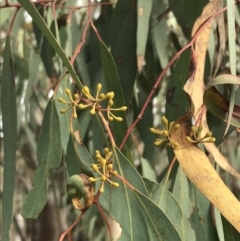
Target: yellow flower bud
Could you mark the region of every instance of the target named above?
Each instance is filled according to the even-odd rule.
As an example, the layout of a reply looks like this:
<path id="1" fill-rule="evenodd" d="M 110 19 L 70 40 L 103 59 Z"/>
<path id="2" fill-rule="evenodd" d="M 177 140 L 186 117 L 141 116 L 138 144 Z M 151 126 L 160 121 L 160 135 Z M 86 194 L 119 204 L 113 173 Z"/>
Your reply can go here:
<path id="1" fill-rule="evenodd" d="M 123 106 L 118 109 L 120 111 L 126 111 L 127 110 L 127 106 Z"/>
<path id="2" fill-rule="evenodd" d="M 97 180 L 95 178 L 91 177 L 88 178 L 90 182 L 95 182 Z"/>
<path id="3" fill-rule="evenodd" d="M 212 131 L 211 133 L 210 131 L 206 133 L 205 137 L 207 138 L 208 137 L 212 137 Z"/>
<path id="4" fill-rule="evenodd" d="M 101 176 L 102 181 L 106 181 L 107 179 L 108 178 L 104 175 Z"/>
<path id="5" fill-rule="evenodd" d="M 101 161 L 102 165 L 106 165 L 106 161 L 107 163 L 106 159 L 102 158 L 101 157 Z"/>
<path id="6" fill-rule="evenodd" d="M 196 132 L 196 127 L 194 126 L 191 127 L 191 131 L 194 135 Z"/>
<path id="7" fill-rule="evenodd" d="M 163 133 L 164 136 L 168 136 L 169 134 L 167 130 L 164 130 Z"/>
<path id="8" fill-rule="evenodd" d="M 73 118 L 76 119 L 77 119 L 77 113 L 75 111 L 73 114 Z"/>
<path id="9" fill-rule="evenodd" d="M 66 102 L 63 98 L 59 97 L 61 98 L 58 98 L 58 101 L 61 103 L 66 103 Z"/>
<path id="10" fill-rule="evenodd" d="M 109 116 L 108 115 L 108 120 L 111 121 L 113 121 L 113 117 Z"/>
<path id="11" fill-rule="evenodd" d="M 105 154 L 109 152 L 109 148 L 105 147 L 107 148 L 104 148 L 104 152 Z"/>
<path id="12" fill-rule="evenodd" d="M 175 146 L 175 148 L 179 146 L 180 145 L 176 142 L 172 141 L 171 143 L 174 148 Z"/>
<path id="13" fill-rule="evenodd" d="M 198 127 L 198 133 L 200 133 L 203 129 L 203 127 L 201 123 Z"/>
<path id="14" fill-rule="evenodd" d="M 116 170 L 114 171 L 112 171 L 112 175 L 116 176 L 118 173 Z"/>
<path id="15" fill-rule="evenodd" d="M 73 99 L 76 100 L 80 99 L 79 98 L 79 95 L 77 93 L 73 95 Z"/>
<path id="16" fill-rule="evenodd" d="M 63 109 L 59 112 L 63 114 L 67 112 L 69 110 L 67 109 Z"/>
<path id="17" fill-rule="evenodd" d="M 99 190 L 100 193 L 103 193 L 104 191 L 104 185 L 102 184 Z"/>
<path id="18" fill-rule="evenodd" d="M 113 164 L 108 164 L 107 167 L 108 170 L 112 170 L 113 168 Z"/>
<path id="19" fill-rule="evenodd" d="M 166 139 L 156 139 L 154 142 L 155 147 L 156 146 L 160 146 Z"/>
<path id="20" fill-rule="evenodd" d="M 114 118 L 115 120 L 120 122 L 124 120 L 123 119 L 122 117 L 118 117 L 114 116 Z"/>
<path id="21" fill-rule="evenodd" d="M 166 130 L 168 130 L 168 120 L 165 116 L 161 116 L 163 117 L 161 118 L 163 123 Z"/>
<path id="22" fill-rule="evenodd" d="M 110 99 L 108 103 L 108 107 L 109 105 L 110 107 L 115 103 Z"/>
<path id="23" fill-rule="evenodd" d="M 97 91 L 100 91 L 102 87 L 102 85 L 103 84 L 99 83 L 97 85 Z"/>
<path id="24" fill-rule="evenodd" d="M 98 153 L 95 155 L 97 159 L 101 159 L 101 155 Z"/>
<path id="25" fill-rule="evenodd" d="M 108 92 L 106 95 L 107 98 L 112 99 L 114 98 L 114 92 Z"/>
<path id="26" fill-rule="evenodd" d="M 90 114 L 94 115 L 96 112 L 94 107 L 90 110 Z"/>
<path id="27" fill-rule="evenodd" d="M 90 94 L 89 88 L 86 86 L 84 86 L 82 90 L 82 92 L 88 95 Z"/>
<path id="28" fill-rule="evenodd" d="M 81 109 L 84 109 L 90 106 L 90 104 L 83 104 L 81 103 L 77 106 Z"/>
<path id="29" fill-rule="evenodd" d="M 175 124 L 174 126 L 174 130 L 178 130 L 180 128 L 180 124 Z"/>
<path id="30" fill-rule="evenodd" d="M 97 97 L 102 100 L 103 99 L 105 98 L 105 94 L 103 93 L 102 93 Z"/>
<path id="31" fill-rule="evenodd" d="M 94 171 L 98 171 L 99 168 L 98 167 L 96 164 L 91 164 L 91 166 Z"/>
<path id="32" fill-rule="evenodd" d="M 211 142 L 209 143 L 214 143 L 216 140 L 217 139 L 213 137 L 212 138 L 211 137 L 209 141 Z"/>
<path id="33" fill-rule="evenodd" d="M 192 140 L 193 139 L 189 136 L 186 136 L 186 140 L 191 143 L 196 143 L 196 141 Z"/>
<path id="34" fill-rule="evenodd" d="M 111 185 L 117 188 L 118 186 L 119 188 L 119 183 L 115 182 L 111 182 Z"/>
<path id="35" fill-rule="evenodd" d="M 68 96 L 71 96 L 71 91 L 68 89 L 66 89 L 65 92 Z"/>

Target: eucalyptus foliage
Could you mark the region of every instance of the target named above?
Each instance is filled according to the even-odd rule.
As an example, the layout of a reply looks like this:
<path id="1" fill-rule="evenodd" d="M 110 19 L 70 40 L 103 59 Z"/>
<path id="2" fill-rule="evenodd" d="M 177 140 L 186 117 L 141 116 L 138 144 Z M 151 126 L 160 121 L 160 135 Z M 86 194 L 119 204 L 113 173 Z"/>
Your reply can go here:
<path id="1" fill-rule="evenodd" d="M 171 0 L 65 1 L 19 0 L 11 3 L 5 2 L 0 7 L 1 39 L 0 52 L 2 56 L 0 63 L 0 118 L 0 152 L 1 194 L 1 240 L 60 240 L 110 240 L 133 241 L 139 240 L 186 241 L 228 241 L 240 239 L 240 219 L 239 152 L 240 104 L 238 68 L 239 62 L 238 44 L 233 36 L 239 37 L 235 24 L 240 24 L 238 2 L 215 0 L 211 1 Z M 225 33 L 224 21 L 228 23 L 229 32 Z M 216 164 L 211 164 L 212 158 Z M 236 14 L 232 16 L 233 9 Z"/>

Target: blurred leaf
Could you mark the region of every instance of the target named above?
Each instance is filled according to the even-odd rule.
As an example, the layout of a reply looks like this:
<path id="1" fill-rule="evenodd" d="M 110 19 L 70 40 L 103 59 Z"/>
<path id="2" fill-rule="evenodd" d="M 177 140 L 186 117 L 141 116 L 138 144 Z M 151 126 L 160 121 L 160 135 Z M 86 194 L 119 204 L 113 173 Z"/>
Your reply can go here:
<path id="1" fill-rule="evenodd" d="M 123 182 L 119 183 L 120 185 L 117 189 L 106 186 L 104 193 L 100 196 L 100 203 L 113 219 L 120 223 L 122 230 L 119 240 L 133 240 L 131 241 L 140 240 L 176 240 L 181 240 L 176 230 L 165 214 L 147 197 L 148 195 L 146 188 L 142 179 L 136 170 L 126 158 L 121 153 L 116 147 L 113 153 L 114 153 L 114 167 L 123 178 L 133 186 L 131 188 Z"/>
<path id="2" fill-rule="evenodd" d="M 62 147 L 64 151 L 65 155 L 67 152 L 67 147 L 69 139 L 70 129 L 70 125 L 72 113 L 72 110 L 70 110 L 63 114 L 60 113 L 61 110 L 66 108 L 69 107 L 69 104 L 63 103 L 58 102 L 60 101 L 56 101 L 56 103 L 55 103 L 58 115 L 61 131 L 61 139 Z M 63 98 L 65 100 L 69 100 L 69 96 L 65 93 L 66 89 L 72 90 L 71 91 L 73 96 L 73 90 L 72 92 L 73 86 L 74 85 L 70 84 L 70 75 L 66 75 L 61 81 L 58 86 L 58 89 L 55 96 L 56 100 L 59 98 Z"/>
<path id="3" fill-rule="evenodd" d="M 3 54 L 3 64 L 1 84 L 1 99 L 2 119 L 4 143 L 4 165 L 3 188 L 2 195 L 1 236 L 1 240 L 8 241 L 10 240 L 10 231 L 13 215 L 13 201 L 15 186 L 16 164 L 17 138 L 17 114 L 16 99 L 15 86 L 14 71 L 12 53 L 11 48 L 10 37 L 8 34 Z"/>
<path id="4" fill-rule="evenodd" d="M 145 178 L 147 178 L 152 181 L 154 182 L 158 181 L 156 179 L 156 175 L 153 169 L 150 165 L 148 161 L 149 160 L 144 159 L 146 158 L 141 158 L 142 175 Z"/>
<path id="5" fill-rule="evenodd" d="M 157 184 L 157 187 L 154 187 L 154 191 L 151 200 L 156 203 L 167 216 L 173 224 L 175 228 L 178 232 L 180 235 L 182 240 L 185 240 L 185 234 L 183 237 L 182 223 L 184 223 L 182 211 L 180 206 L 175 197 L 168 190 L 168 186 L 167 188 L 169 177 L 169 171 L 167 174 L 161 182 L 160 184 Z"/>
<path id="6" fill-rule="evenodd" d="M 181 226 L 183 238 L 183 240 L 189 241 L 194 240 L 192 241 L 197 240 L 196 237 L 194 230 L 189 221 L 191 215 L 193 210 L 194 204 L 191 200 L 190 198 L 189 187 L 188 181 L 186 176 L 180 167 L 179 166 L 176 178 L 174 182 L 173 190 L 172 192 L 174 196 L 178 202 L 181 208 L 182 214 L 182 221 Z"/>
<path id="7" fill-rule="evenodd" d="M 226 33 L 224 19 L 224 13 L 222 13 L 216 18 L 217 24 L 217 29 L 218 33 L 217 44 L 214 56 L 213 63 L 211 67 L 211 77 L 215 77 L 219 69 L 224 53 L 226 46 Z M 219 1 L 219 7 L 222 7 L 222 1 Z"/>
<path id="8" fill-rule="evenodd" d="M 65 65 L 72 77 L 75 81 L 79 89 L 81 89 L 82 85 L 82 84 L 66 55 L 54 36 L 45 23 L 43 19 L 33 4 L 28 0 L 18 0 L 18 1 L 22 6 L 29 14 L 33 19 L 33 20 L 37 25 L 39 28 L 43 33 L 47 39 L 61 59 L 62 61 Z"/>
<path id="9" fill-rule="evenodd" d="M 226 122 L 228 118 L 229 112 L 229 105 L 230 105 L 228 100 L 224 98 L 216 88 L 218 85 L 231 84 L 235 85 L 233 84 L 239 85 L 240 81 L 240 77 L 228 74 L 223 74 L 225 75 L 220 75 L 215 78 L 208 84 L 204 93 L 203 99 L 206 106 L 209 111 L 216 116 Z M 239 128 L 240 126 L 240 106 L 236 105 L 234 105 L 233 112 L 231 120 L 231 124 Z"/>
<path id="10" fill-rule="evenodd" d="M 21 213 L 24 218 L 32 218 L 36 219 L 44 207 L 47 201 L 47 191 L 48 187 L 47 183 L 50 169 L 58 167 L 61 161 L 62 154 L 61 139 L 60 130 L 60 126 L 54 100 L 50 100 L 46 108 L 42 125 L 42 128 L 37 150 L 38 166 L 35 174 L 34 181 L 34 186 L 28 195 L 24 202 Z"/>
<path id="11" fill-rule="evenodd" d="M 215 227 L 213 219 L 212 214 L 211 204 L 207 198 L 201 193 L 199 191 L 193 184 L 189 183 L 189 187 L 191 190 L 190 195 L 192 207 L 192 211 L 190 215 L 191 215 L 189 219 L 191 226 L 195 233 L 196 239 L 198 241 L 218 241 L 218 237 L 216 231 L 216 227 Z"/>
<path id="12" fill-rule="evenodd" d="M 169 4 L 171 7 L 171 9 L 176 17 L 178 22 L 182 27 L 183 31 L 190 37 L 190 34 L 195 21 L 198 16 L 202 14 L 201 13 L 204 7 L 208 2 L 208 0 L 196 1 L 197 2 L 190 0 L 183 0 L 181 1 L 169 0 Z"/>
<path id="13" fill-rule="evenodd" d="M 167 2 L 165 1 L 153 0 L 152 12 L 151 17 L 151 22 L 152 30 L 151 28 L 152 39 L 152 43 L 155 48 L 162 68 L 166 67 L 169 61 L 169 49 L 168 47 L 169 41 L 167 24 L 167 20 L 165 17 L 159 20 L 158 17 L 159 13 L 163 12 L 166 10 L 167 6 Z M 170 70 L 167 71 L 170 73 Z"/>
<path id="14" fill-rule="evenodd" d="M 229 223 L 222 215 L 222 219 L 223 229 L 224 233 L 225 241 L 236 241 L 240 240 L 240 233 L 230 224 L 232 223 Z"/>
<path id="15" fill-rule="evenodd" d="M 38 55 L 33 51 L 31 51 L 29 62 L 29 77 L 27 85 L 25 97 L 24 101 L 26 109 L 28 108 L 30 98 L 33 92 L 33 89 L 36 83 L 37 83 L 38 77 L 38 73 L 40 68 L 41 60 L 39 55 Z"/>
<path id="16" fill-rule="evenodd" d="M 93 162 L 91 157 L 86 148 L 82 142 L 80 138 L 79 132 L 78 130 L 73 133 L 71 131 L 67 148 L 67 153 L 66 158 L 69 176 L 73 176 L 75 174 L 87 174 L 85 175 L 90 176 L 94 177 L 94 175 L 90 166 L 91 163 Z"/>
<path id="17" fill-rule="evenodd" d="M 143 141 L 144 145 L 144 150 L 143 157 L 146 158 L 151 165 L 153 164 L 154 144 L 153 146 L 154 139 L 154 135 L 149 135 L 149 128 L 153 125 L 153 121 L 152 104 L 149 104 L 146 109 L 142 118 L 139 122 L 137 126 L 136 126 L 141 139 Z M 139 89 L 135 95 L 135 99 L 134 97 L 132 101 L 133 115 L 134 119 L 137 119 L 143 105 L 147 97 L 146 93 L 141 89 L 143 88 L 139 88 Z"/>
<path id="18" fill-rule="evenodd" d="M 137 18 L 137 58 L 138 72 L 141 72 L 144 64 L 144 59 L 147 42 L 148 35 L 149 29 L 150 16 L 151 12 L 152 4 L 152 0 L 146 2 L 145 0 L 138 0 L 137 3 L 137 13 L 138 11 Z"/>
<path id="19" fill-rule="evenodd" d="M 236 74 L 236 37 L 233 36 L 236 36 L 235 23 L 235 10 L 234 12 L 235 7 L 232 1 L 227 1 L 227 10 L 228 38 L 229 50 L 230 66 L 230 70 L 231 74 L 235 76 Z M 232 121 L 232 119 L 234 108 L 234 104 L 236 92 L 238 86 L 233 86 L 235 85 L 231 86 L 231 90 L 229 102 L 229 107 L 227 119 L 227 125 L 224 133 L 224 137 L 227 132 Z"/>
<path id="20" fill-rule="evenodd" d="M 132 2 L 128 0 L 121 0 L 123 1 L 118 1 L 114 10 L 110 21 L 109 38 L 110 38 L 109 43 L 111 48 L 111 52 L 114 60 L 115 61 L 123 92 L 125 103 L 127 105 L 129 104 L 132 94 L 137 71 L 136 50 L 136 37 L 137 25 L 136 6 L 136 2 Z"/>
<path id="21" fill-rule="evenodd" d="M 189 102 L 186 97 L 183 87 L 185 83 L 187 80 L 189 72 L 188 70 L 190 65 L 190 50 L 186 50 L 180 57 L 176 65 L 172 74 L 171 81 L 168 83 L 166 97 L 166 117 L 169 121 L 173 121 L 175 120 L 184 114 L 188 108 L 189 104 Z M 172 148 L 167 148 L 169 163 L 174 158 L 174 154 L 172 150 Z M 173 169 L 171 173 L 171 176 L 175 176 L 175 175 L 177 171 L 178 165 L 174 165 Z"/>

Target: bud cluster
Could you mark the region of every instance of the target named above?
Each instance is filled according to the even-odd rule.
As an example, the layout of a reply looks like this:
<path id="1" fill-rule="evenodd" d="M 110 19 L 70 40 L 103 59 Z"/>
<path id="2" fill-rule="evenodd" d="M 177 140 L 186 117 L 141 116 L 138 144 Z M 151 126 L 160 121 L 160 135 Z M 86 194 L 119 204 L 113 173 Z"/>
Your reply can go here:
<path id="1" fill-rule="evenodd" d="M 210 132 L 210 131 L 206 133 L 203 137 L 201 137 L 201 133 L 203 129 L 203 126 L 200 124 L 198 127 L 194 126 L 191 127 L 191 134 L 192 134 L 190 138 L 190 136 L 186 136 L 186 140 L 189 142 L 198 144 L 199 143 L 213 143 L 217 140 L 213 137 L 212 136 L 212 132 Z"/>
<path id="2" fill-rule="evenodd" d="M 100 92 L 102 88 L 102 84 L 100 82 L 97 86 L 96 96 L 94 97 L 92 96 L 88 87 L 84 86 L 82 90 L 82 94 L 80 97 L 77 93 L 72 96 L 70 89 L 66 89 L 66 93 L 69 97 L 71 101 L 67 101 L 62 98 L 58 98 L 58 102 L 65 103 L 69 104 L 69 107 L 61 110 L 61 113 L 66 113 L 69 109 L 73 108 L 73 118 L 77 119 L 77 115 L 76 108 L 82 109 L 91 108 L 90 113 L 92 115 L 96 114 L 96 111 L 106 111 L 107 113 L 107 117 L 109 121 L 113 121 L 114 119 L 117 121 L 123 121 L 122 117 L 115 116 L 112 112 L 113 111 L 126 111 L 127 107 L 123 106 L 119 108 L 112 108 L 112 107 L 114 103 L 113 99 L 114 97 L 114 92 L 109 92 L 105 94 Z M 108 100 L 108 103 L 107 108 L 102 108 L 100 104 L 100 102 L 105 101 L 103 100 Z"/>
<path id="3" fill-rule="evenodd" d="M 97 159 L 98 163 L 96 164 L 91 164 L 91 166 L 94 172 L 97 172 L 100 176 L 99 178 L 95 178 L 91 177 L 88 178 L 90 182 L 95 182 L 99 180 L 103 181 L 102 182 L 102 183 L 99 190 L 101 193 L 104 192 L 104 186 L 106 182 L 107 182 L 114 187 L 119 187 L 119 184 L 116 182 L 111 181 L 110 178 L 117 175 L 117 171 L 115 171 L 113 170 L 112 157 L 112 152 L 107 148 L 105 148 L 104 151 L 105 158 L 104 156 L 103 158 L 98 150 L 95 151 L 95 155 Z"/>
<path id="4" fill-rule="evenodd" d="M 173 147 L 178 147 L 178 143 L 175 142 L 171 140 L 170 135 L 172 132 L 180 128 L 180 126 L 179 124 L 175 124 L 175 122 L 171 122 L 169 123 L 168 119 L 164 116 L 162 116 L 162 122 L 164 126 L 164 130 L 162 130 L 155 128 L 150 128 L 150 131 L 155 134 L 162 136 L 163 137 L 155 139 L 154 144 L 155 146 L 159 146 L 164 143 L 168 143 L 166 144 L 169 145 Z"/>

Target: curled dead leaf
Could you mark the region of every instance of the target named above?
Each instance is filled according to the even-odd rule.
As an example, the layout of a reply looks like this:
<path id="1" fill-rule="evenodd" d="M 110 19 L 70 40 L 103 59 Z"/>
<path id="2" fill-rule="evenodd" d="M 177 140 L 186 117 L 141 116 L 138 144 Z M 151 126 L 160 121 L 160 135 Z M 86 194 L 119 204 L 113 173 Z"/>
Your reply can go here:
<path id="1" fill-rule="evenodd" d="M 74 175 L 68 180 L 67 185 L 67 190 L 68 194 L 71 199 L 73 204 L 76 209 L 82 211 L 88 209 L 92 204 L 94 200 L 94 188 L 92 184 L 89 180 L 87 175 L 83 174 L 79 174 L 81 175 Z"/>

